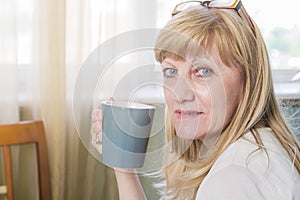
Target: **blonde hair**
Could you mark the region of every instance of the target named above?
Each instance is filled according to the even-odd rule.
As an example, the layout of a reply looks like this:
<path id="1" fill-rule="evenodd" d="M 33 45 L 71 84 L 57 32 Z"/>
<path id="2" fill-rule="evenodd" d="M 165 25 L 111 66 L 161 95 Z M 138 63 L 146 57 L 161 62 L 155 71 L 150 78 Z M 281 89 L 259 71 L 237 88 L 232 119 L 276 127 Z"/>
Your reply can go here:
<path id="1" fill-rule="evenodd" d="M 300 161 L 299 146 L 293 134 L 287 125 L 281 114 L 274 92 L 269 60 L 264 42 L 257 25 L 253 22 L 254 29 L 233 10 L 229 9 L 219 9 L 200 7 L 183 11 L 172 18 L 160 33 L 157 39 L 155 47 L 155 57 L 160 63 L 167 57 L 172 57 L 178 59 L 182 59 L 187 55 L 199 53 L 199 45 L 205 49 L 209 45 L 209 41 L 212 39 L 216 42 L 222 61 L 228 66 L 236 65 L 241 71 L 244 79 L 243 94 L 236 111 L 232 117 L 232 119 L 223 131 L 214 148 L 209 152 L 207 156 L 199 158 L 200 149 L 202 144 L 200 140 L 186 141 L 176 136 L 175 130 L 168 117 L 168 113 L 166 113 L 166 140 L 167 144 L 171 144 L 165 153 L 165 163 L 167 163 L 163 170 L 166 181 L 166 190 L 164 196 L 167 199 L 190 199 L 195 198 L 197 190 L 199 186 L 217 159 L 228 146 L 243 136 L 245 132 L 250 131 L 255 138 L 259 148 L 264 150 L 263 144 L 257 129 L 261 127 L 270 127 L 275 135 L 286 150 L 299 173 L 300 171 Z"/>

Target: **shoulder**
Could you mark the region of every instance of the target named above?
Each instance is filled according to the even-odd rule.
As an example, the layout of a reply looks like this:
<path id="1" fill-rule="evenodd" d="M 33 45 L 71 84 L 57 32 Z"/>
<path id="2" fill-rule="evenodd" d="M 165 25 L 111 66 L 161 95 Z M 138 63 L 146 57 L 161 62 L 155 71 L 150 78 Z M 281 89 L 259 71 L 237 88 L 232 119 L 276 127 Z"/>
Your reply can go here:
<path id="1" fill-rule="evenodd" d="M 258 187 L 255 182 L 252 178 L 251 173 L 245 168 L 241 166 L 237 165 L 228 165 L 212 174 L 207 178 L 203 181 L 198 191 L 197 196 L 200 199 L 219 200 L 223 199 L 240 200 L 254 199 L 258 200 L 263 198 Z"/>
<path id="2" fill-rule="evenodd" d="M 254 138 L 250 132 L 249 132 L 245 134 L 243 138 L 241 138 L 229 146 L 219 157 L 214 164 L 211 170 L 210 171 L 211 174 L 218 170 L 230 165 L 234 165 L 239 166 L 246 168 L 249 167 L 249 163 L 251 166 L 253 165 L 259 164 L 261 167 L 263 163 L 267 166 L 267 162 L 268 158 L 266 154 L 262 151 L 259 151 L 259 147 L 256 143 Z"/>
<path id="3" fill-rule="evenodd" d="M 260 148 L 251 132 L 247 132 L 244 136 L 229 146 L 221 155 L 216 161 L 211 170 L 212 173 L 217 170 L 225 167 L 232 164 L 244 167 L 256 174 L 263 174 L 270 169 L 270 167 L 274 170 L 280 166 L 289 170 L 291 169 L 292 163 L 286 151 L 275 136 L 270 128 L 262 128 L 257 130 L 261 138 L 263 144 L 263 148 L 264 149 Z"/>
<path id="4" fill-rule="evenodd" d="M 292 188 L 300 189 L 299 180 L 299 173 L 293 167 L 292 162 L 283 148 L 270 129 L 259 129 L 259 133 L 262 139 L 265 150 L 260 150 L 257 145 L 254 138 L 251 133 L 248 133 L 242 138 L 230 145 L 217 160 L 204 180 L 199 188 L 198 194 L 202 196 L 209 195 L 210 198 L 203 198 L 206 199 L 219 199 L 224 196 L 229 197 L 221 199 L 280 199 L 282 196 L 289 197 L 296 194 Z"/>

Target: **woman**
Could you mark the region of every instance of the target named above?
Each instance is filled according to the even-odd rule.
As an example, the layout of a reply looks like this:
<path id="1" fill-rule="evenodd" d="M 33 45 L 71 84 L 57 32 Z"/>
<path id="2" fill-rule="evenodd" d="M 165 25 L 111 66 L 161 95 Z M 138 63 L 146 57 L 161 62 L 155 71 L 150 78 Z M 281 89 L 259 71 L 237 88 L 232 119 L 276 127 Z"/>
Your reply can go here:
<path id="1" fill-rule="evenodd" d="M 155 51 L 156 59 L 161 63 L 164 77 L 164 90 L 167 107 L 166 132 L 166 141 L 169 147 L 165 153 L 165 166 L 162 170 L 162 175 L 165 179 L 165 190 L 162 199 L 228 199 L 232 200 L 251 199 L 300 199 L 300 147 L 281 115 L 274 93 L 270 67 L 267 52 L 261 35 L 256 25 L 250 18 L 239 0 L 227 5 L 220 4 L 217 0 L 210 2 L 186 2 L 179 5 L 174 9 L 173 17 L 158 36 Z M 146 198 L 137 177 L 133 173 L 115 170 L 119 190 L 121 199 L 141 199 Z M 99 119 L 97 123 L 101 120 L 101 113 L 97 112 Z M 190 8 L 184 7 L 192 4 Z"/>

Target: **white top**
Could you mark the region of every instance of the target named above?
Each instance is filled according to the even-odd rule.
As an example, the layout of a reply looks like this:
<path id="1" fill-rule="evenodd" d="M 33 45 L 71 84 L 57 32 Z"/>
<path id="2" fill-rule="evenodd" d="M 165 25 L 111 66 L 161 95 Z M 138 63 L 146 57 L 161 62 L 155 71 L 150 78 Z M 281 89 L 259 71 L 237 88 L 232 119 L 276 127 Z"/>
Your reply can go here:
<path id="1" fill-rule="evenodd" d="M 233 143 L 217 160 L 206 177 L 203 181 L 198 190 L 196 199 L 199 200 L 300 200 L 300 177 L 298 171 L 294 167 L 288 155 L 274 135 L 272 133 L 271 129 L 267 128 L 263 128 L 258 130 L 262 139 L 263 143 L 267 150 L 268 154 L 268 157 L 264 151 L 254 151 L 257 149 L 257 145 L 243 138 L 246 138 L 254 142 L 255 140 L 251 133 L 247 133 L 244 137 Z"/>

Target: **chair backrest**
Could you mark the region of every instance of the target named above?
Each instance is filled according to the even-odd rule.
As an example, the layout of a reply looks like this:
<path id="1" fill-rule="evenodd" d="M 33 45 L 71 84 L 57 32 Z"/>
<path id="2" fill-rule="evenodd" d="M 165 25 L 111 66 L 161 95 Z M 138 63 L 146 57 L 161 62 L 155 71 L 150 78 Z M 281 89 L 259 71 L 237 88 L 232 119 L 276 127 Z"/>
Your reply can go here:
<path id="1" fill-rule="evenodd" d="M 44 126 L 42 121 L 26 121 L 24 122 L 16 123 L 14 124 L 0 125 L 0 144 L 3 148 L 4 160 L 5 178 L 7 190 L 7 199 L 12 200 L 14 195 L 13 194 L 12 164 L 11 153 L 10 145 L 14 145 L 32 143 L 36 144 L 37 160 L 38 177 L 39 189 L 39 195 L 41 200 L 51 200 L 51 189 L 49 168 L 48 161 L 48 156 L 46 144 L 45 133 Z"/>

